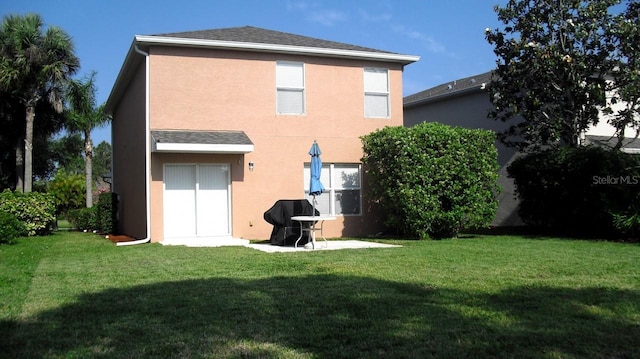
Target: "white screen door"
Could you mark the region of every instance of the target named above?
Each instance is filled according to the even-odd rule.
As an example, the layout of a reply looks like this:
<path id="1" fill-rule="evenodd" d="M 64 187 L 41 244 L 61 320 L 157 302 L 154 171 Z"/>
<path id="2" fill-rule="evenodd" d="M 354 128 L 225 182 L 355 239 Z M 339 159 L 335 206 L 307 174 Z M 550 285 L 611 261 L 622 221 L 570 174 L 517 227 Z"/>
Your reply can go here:
<path id="1" fill-rule="evenodd" d="M 229 166 L 225 164 L 219 165 L 165 165 L 164 216 L 165 238 L 185 237 L 218 236 L 230 235 Z"/>
<path id="2" fill-rule="evenodd" d="M 230 234 L 229 227 L 229 217 L 228 204 L 229 200 L 228 191 L 228 165 L 200 165 L 198 174 L 197 219 L 197 235 L 202 236 L 211 236 L 226 235 Z"/>

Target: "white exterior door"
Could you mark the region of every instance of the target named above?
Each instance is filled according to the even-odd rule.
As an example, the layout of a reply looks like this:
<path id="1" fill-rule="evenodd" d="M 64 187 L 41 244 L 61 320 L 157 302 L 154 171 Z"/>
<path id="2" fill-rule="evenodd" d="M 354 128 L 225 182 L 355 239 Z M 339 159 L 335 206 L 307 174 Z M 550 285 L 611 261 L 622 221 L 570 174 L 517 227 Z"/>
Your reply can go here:
<path id="1" fill-rule="evenodd" d="M 230 199 L 229 164 L 179 164 L 177 165 L 165 165 L 164 184 L 164 238 L 230 236 Z"/>

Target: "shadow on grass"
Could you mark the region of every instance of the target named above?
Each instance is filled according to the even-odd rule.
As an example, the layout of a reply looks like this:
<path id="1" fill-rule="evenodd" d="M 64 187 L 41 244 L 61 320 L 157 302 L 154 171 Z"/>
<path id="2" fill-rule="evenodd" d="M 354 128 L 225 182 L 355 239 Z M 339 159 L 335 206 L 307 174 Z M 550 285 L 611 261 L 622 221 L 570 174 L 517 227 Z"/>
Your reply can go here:
<path id="1" fill-rule="evenodd" d="M 278 277 L 254 280 L 242 280 L 219 278 L 164 283 L 112 290 L 79 296 L 76 303 L 14 322 L 0 322 L 1 353 L 12 358 L 68 357 L 131 358 L 147 357 L 282 358 L 382 358 L 469 357 L 632 357 L 637 355 L 637 339 L 640 335 L 638 320 L 640 292 L 591 288 L 580 289 L 523 287 L 492 294 L 410 285 L 362 277 L 311 275 L 302 277 Z"/>

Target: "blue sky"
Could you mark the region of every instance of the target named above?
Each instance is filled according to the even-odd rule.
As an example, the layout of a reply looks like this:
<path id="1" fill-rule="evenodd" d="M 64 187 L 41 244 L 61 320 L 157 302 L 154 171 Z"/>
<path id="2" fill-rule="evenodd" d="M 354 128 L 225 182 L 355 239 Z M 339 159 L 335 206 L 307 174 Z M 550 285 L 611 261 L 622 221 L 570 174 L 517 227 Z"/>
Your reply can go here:
<path id="1" fill-rule="evenodd" d="M 59 26 L 72 36 L 81 67 L 77 76 L 82 77 L 93 71 L 97 71 L 98 99 L 100 103 L 106 101 L 134 36 L 241 26 L 253 26 L 406 54 L 421 56 L 419 61 L 406 67 L 403 79 L 404 96 L 450 81 L 494 69 L 496 58 L 484 37 L 484 29 L 501 27 L 492 6 L 497 4 L 504 5 L 507 0 L 340 0 L 185 0 L 179 1 L 151 0 L 0 0 L 0 15 L 39 13 L 47 25 Z M 95 145 L 104 140 L 110 141 L 110 127 L 94 130 L 93 136 Z"/>

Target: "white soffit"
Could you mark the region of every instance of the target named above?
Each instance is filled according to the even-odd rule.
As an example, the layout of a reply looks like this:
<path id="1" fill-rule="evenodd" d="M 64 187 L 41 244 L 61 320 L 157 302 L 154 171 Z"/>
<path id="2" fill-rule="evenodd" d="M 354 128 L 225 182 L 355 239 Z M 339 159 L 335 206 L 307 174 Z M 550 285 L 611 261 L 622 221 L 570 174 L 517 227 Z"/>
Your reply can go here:
<path id="1" fill-rule="evenodd" d="M 407 64 L 420 60 L 419 56 L 390 53 L 384 53 L 349 50 L 298 46 L 258 43 L 197 39 L 155 36 L 149 36 L 135 35 L 135 41 L 142 45 L 167 45 L 191 47 L 219 48 L 224 49 L 249 50 L 276 53 L 283 53 L 305 55 L 320 55 L 325 56 L 396 62 Z"/>
<path id="2" fill-rule="evenodd" d="M 254 145 L 242 144 L 209 144 L 187 143 L 170 143 L 162 142 L 160 143 L 154 142 L 154 152 L 177 153 L 200 153 L 223 154 L 246 154 L 254 151 Z"/>

